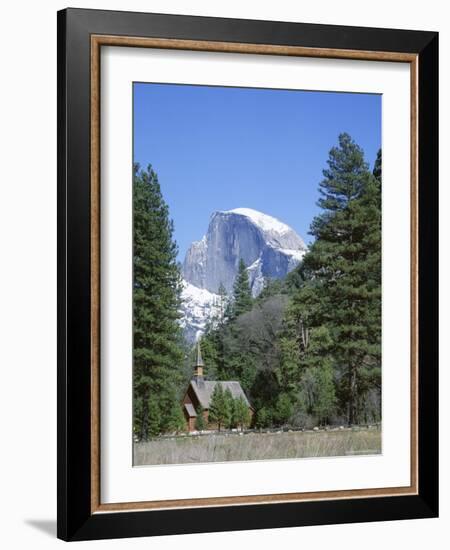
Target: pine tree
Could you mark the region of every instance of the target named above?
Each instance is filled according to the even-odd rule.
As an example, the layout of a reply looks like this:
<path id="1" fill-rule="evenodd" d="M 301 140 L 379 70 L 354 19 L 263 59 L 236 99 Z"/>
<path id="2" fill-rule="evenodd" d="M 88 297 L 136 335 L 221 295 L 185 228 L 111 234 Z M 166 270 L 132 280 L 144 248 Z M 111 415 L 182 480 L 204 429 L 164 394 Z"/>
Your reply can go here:
<path id="1" fill-rule="evenodd" d="M 276 419 L 279 425 L 282 425 L 287 423 L 291 417 L 294 411 L 293 403 L 288 395 L 282 392 L 278 397 L 275 409 L 275 413 Z"/>
<path id="2" fill-rule="evenodd" d="M 211 401 L 209 411 L 209 420 L 214 423 L 218 423 L 218 430 L 220 431 L 222 427 L 229 427 L 232 419 L 232 396 L 228 389 L 224 391 L 221 384 L 217 383 L 215 386 L 211 397 Z"/>
<path id="3" fill-rule="evenodd" d="M 224 331 L 227 320 L 228 305 L 229 301 L 225 287 L 221 281 L 218 291 L 219 298 L 218 309 L 219 307 L 218 316 L 218 322 L 213 334 L 213 339 L 216 352 L 216 373 L 224 373 L 225 369 L 226 361 L 224 341 Z"/>
<path id="4" fill-rule="evenodd" d="M 260 428 L 265 428 L 271 425 L 272 423 L 272 415 L 270 410 L 266 407 L 262 407 L 257 411 L 255 424 L 257 428 L 262 429 Z"/>
<path id="5" fill-rule="evenodd" d="M 217 322 L 219 327 L 223 326 L 226 320 L 226 314 L 228 299 L 226 289 L 222 282 L 220 282 L 218 290 L 218 309 Z"/>
<path id="6" fill-rule="evenodd" d="M 142 170 L 136 164 L 134 172 L 133 193 L 133 268 L 134 272 L 133 291 L 133 391 L 134 432 L 139 439 L 145 439 L 151 434 L 149 404 L 150 398 L 164 404 L 162 410 L 167 411 L 173 409 L 177 400 L 177 389 L 180 382 L 183 356 L 179 320 L 181 282 L 179 268 L 176 261 L 177 247 L 173 239 L 173 225 L 169 217 L 168 207 L 163 198 L 157 176 L 150 165 L 146 171 Z"/>
<path id="7" fill-rule="evenodd" d="M 278 367 L 275 371 L 275 374 L 280 390 L 292 396 L 297 392 L 300 379 L 300 367 L 301 357 L 298 343 L 294 337 L 286 333 L 286 331 L 278 336 L 278 346 L 280 350 L 280 362 Z"/>
<path id="8" fill-rule="evenodd" d="M 321 364 L 325 361 L 329 352 L 329 340 L 328 333 L 320 328 L 312 328 L 318 312 L 319 299 L 315 286 L 318 280 L 310 280 L 306 285 L 304 281 L 301 287 L 293 292 L 290 304 L 286 311 L 282 330 L 278 336 L 278 344 L 281 356 L 279 366 L 275 371 L 281 392 L 288 395 L 295 406 L 304 409 L 304 394 L 300 399 L 301 403 L 295 403 L 304 388 L 304 373 L 309 367 Z M 312 414 L 312 408 L 311 403 L 306 409 L 307 414 Z"/>
<path id="9" fill-rule="evenodd" d="M 310 329 L 307 348 L 306 348 L 302 358 L 303 376 L 300 384 L 302 387 L 303 379 L 309 377 L 310 407 L 309 412 L 316 416 L 319 424 L 325 423 L 336 410 L 336 402 L 335 375 L 333 367 L 333 343 L 327 326 L 321 326 Z"/>
<path id="10" fill-rule="evenodd" d="M 327 424 L 330 417 L 335 411 L 336 401 L 334 378 L 333 370 L 330 361 L 325 361 L 320 367 L 316 367 L 313 372 L 316 385 L 316 393 L 313 406 L 313 413 L 317 416 L 319 424 Z"/>
<path id="11" fill-rule="evenodd" d="M 184 421 L 184 416 L 182 412 L 180 401 L 175 385 L 169 380 L 159 393 L 154 396 L 157 397 L 159 406 L 161 413 L 161 417 L 160 428 L 162 433 L 177 431 L 182 429 Z"/>
<path id="12" fill-rule="evenodd" d="M 248 389 L 251 384 L 254 377 L 255 371 L 252 358 L 249 354 L 247 349 L 248 345 L 242 346 L 240 322 L 244 313 L 248 313 L 252 308 L 254 301 L 252 297 L 247 270 L 242 258 L 239 262 L 238 273 L 234 282 L 232 298 L 226 303 L 224 323 L 215 330 L 216 341 L 215 346 L 218 356 L 218 376 L 224 380 L 229 380 L 234 378 L 238 378 L 245 389 Z"/>
<path id="13" fill-rule="evenodd" d="M 199 405 L 196 410 L 197 415 L 195 424 L 196 430 L 201 431 L 205 429 L 204 411 L 203 406 Z"/>
<path id="14" fill-rule="evenodd" d="M 209 410 L 209 421 L 213 423 L 217 423 L 219 431 L 223 422 L 223 390 L 222 385 L 219 383 L 214 386 L 214 390 L 211 396 L 211 400 Z"/>
<path id="15" fill-rule="evenodd" d="M 165 425 L 165 431 L 170 432 L 179 432 L 186 431 L 186 421 L 182 411 L 181 406 L 178 401 L 173 401 L 171 408 L 167 411 L 165 413 L 167 419 Z"/>
<path id="16" fill-rule="evenodd" d="M 349 425 L 358 420 L 358 400 L 360 393 L 359 385 L 361 373 L 370 361 L 377 361 L 380 355 L 381 321 L 381 232 L 380 185 L 376 178 L 370 173 L 361 148 L 346 134 L 340 134 L 338 147 L 332 148 L 323 180 L 320 185 L 321 197 L 318 204 L 325 211 L 313 220 L 310 231 L 317 239 L 304 259 L 303 269 L 310 282 L 306 285 L 314 303 L 314 310 L 310 316 L 311 326 L 326 326 L 332 340 L 332 353 L 335 363 L 342 373 L 340 393 L 342 402 L 345 406 Z"/>
<path id="17" fill-rule="evenodd" d="M 216 310 L 212 316 L 208 319 L 205 327 L 205 331 L 202 337 L 201 342 L 202 355 L 207 366 L 207 373 L 208 378 L 213 380 L 219 378 L 223 378 L 223 374 L 225 367 L 224 333 L 226 324 L 228 319 L 229 302 L 226 290 L 222 282 L 221 282 L 218 289 L 218 297 L 215 304 Z"/>
<path id="18" fill-rule="evenodd" d="M 320 424 L 327 423 L 329 419 L 336 411 L 336 398 L 335 375 L 333 367 L 332 348 L 333 344 L 327 328 L 323 326 L 310 329 L 310 333 L 307 347 L 301 358 L 301 377 L 299 386 L 300 390 L 299 400 L 302 408 L 306 414 L 315 416 Z"/>
<path id="19" fill-rule="evenodd" d="M 233 418 L 234 400 L 231 392 L 228 387 L 224 392 L 224 398 L 223 413 L 224 419 L 223 423 L 226 428 L 230 428 L 232 426 Z"/>
<path id="20" fill-rule="evenodd" d="M 234 318 L 250 310 L 252 306 L 253 302 L 246 265 L 242 259 L 239 260 L 238 273 L 235 280 L 233 288 L 233 295 L 231 312 L 231 316 Z"/>
<path id="21" fill-rule="evenodd" d="M 210 322 L 208 322 L 205 327 L 205 331 L 201 339 L 200 344 L 202 356 L 205 364 L 205 375 L 210 380 L 214 380 L 221 377 L 219 376 L 220 352 L 220 331 Z"/>
<path id="22" fill-rule="evenodd" d="M 250 415 L 249 411 L 248 406 L 243 397 L 239 395 L 239 397 L 233 400 L 233 425 L 234 425 L 242 430 L 249 426 L 250 420 Z"/>
<path id="23" fill-rule="evenodd" d="M 148 435 L 153 437 L 159 435 L 160 431 L 161 419 L 161 413 L 155 398 L 149 398 L 147 405 L 147 425 Z"/>

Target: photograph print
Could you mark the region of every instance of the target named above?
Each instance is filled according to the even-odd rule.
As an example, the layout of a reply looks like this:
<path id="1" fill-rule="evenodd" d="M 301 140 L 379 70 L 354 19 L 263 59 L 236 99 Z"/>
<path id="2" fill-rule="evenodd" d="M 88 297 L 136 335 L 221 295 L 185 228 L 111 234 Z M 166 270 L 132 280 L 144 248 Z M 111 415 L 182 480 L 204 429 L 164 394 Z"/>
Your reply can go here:
<path id="1" fill-rule="evenodd" d="M 368 455 L 382 453 L 382 370 L 381 366 L 382 308 L 382 208 L 381 94 L 372 94 L 134 82 L 133 91 L 133 466 Z"/>

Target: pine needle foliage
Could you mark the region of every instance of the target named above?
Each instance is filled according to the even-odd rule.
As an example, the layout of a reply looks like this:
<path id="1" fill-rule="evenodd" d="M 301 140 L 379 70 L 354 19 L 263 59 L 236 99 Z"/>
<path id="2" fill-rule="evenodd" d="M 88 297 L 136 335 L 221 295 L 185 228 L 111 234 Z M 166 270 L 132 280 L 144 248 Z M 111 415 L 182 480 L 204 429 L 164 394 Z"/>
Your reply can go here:
<path id="1" fill-rule="evenodd" d="M 173 224 L 169 217 L 168 207 L 163 198 L 157 175 L 150 165 L 146 170 L 141 170 L 137 164 L 134 168 L 133 190 L 133 391 L 134 433 L 139 440 L 147 438 L 158 430 L 174 428 L 174 423 L 181 426 L 180 415 L 176 408 L 179 400 L 178 389 L 183 356 L 181 330 L 179 325 L 181 281 L 179 268 L 176 261 L 177 247 L 173 239 Z M 155 407 L 159 407 L 161 415 L 156 415 Z M 173 415 L 167 415 L 166 411 L 172 411 Z"/>

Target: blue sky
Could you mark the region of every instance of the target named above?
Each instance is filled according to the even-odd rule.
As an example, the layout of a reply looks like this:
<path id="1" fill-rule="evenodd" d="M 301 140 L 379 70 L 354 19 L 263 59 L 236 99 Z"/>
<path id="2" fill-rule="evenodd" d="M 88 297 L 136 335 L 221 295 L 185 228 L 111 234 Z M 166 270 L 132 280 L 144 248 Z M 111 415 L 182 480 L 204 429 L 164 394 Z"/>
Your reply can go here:
<path id="1" fill-rule="evenodd" d="M 178 244 L 180 262 L 192 241 L 200 239 L 206 232 L 210 216 L 215 210 L 228 210 L 240 207 L 252 208 L 273 216 L 293 227 L 307 243 L 311 241 L 308 231 L 312 219 L 317 213 L 318 187 L 330 148 L 337 143 L 338 134 L 347 131 L 362 148 L 371 168 L 381 143 L 381 95 L 178 85 L 166 84 L 134 83 L 134 160 L 145 168 L 150 162 L 158 175 L 162 191 L 175 226 L 175 238 Z"/>

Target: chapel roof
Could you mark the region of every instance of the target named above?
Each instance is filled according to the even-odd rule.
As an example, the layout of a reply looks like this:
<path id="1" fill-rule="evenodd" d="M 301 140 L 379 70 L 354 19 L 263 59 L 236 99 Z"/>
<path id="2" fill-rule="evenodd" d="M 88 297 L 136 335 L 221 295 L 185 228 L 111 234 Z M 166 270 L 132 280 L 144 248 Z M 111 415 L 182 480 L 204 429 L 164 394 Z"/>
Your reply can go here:
<path id="1" fill-rule="evenodd" d="M 191 417 L 196 417 L 197 415 L 197 414 L 194 407 L 191 403 L 186 403 L 184 406 L 190 418 Z"/>
<path id="2" fill-rule="evenodd" d="M 237 381 L 211 381 L 205 380 L 200 386 L 194 378 L 190 383 L 201 405 L 205 409 L 209 409 L 212 395 L 216 384 L 221 384 L 223 390 L 229 389 L 234 399 L 242 397 L 246 403 L 250 408 L 250 404 L 239 382 Z"/>

